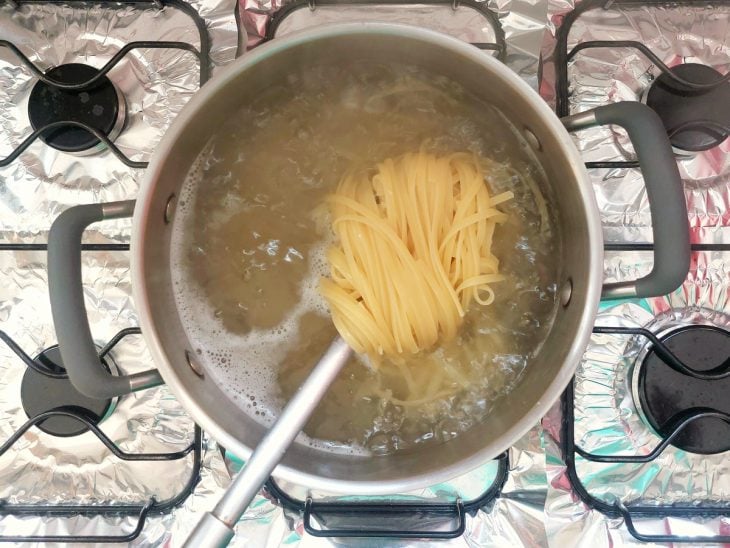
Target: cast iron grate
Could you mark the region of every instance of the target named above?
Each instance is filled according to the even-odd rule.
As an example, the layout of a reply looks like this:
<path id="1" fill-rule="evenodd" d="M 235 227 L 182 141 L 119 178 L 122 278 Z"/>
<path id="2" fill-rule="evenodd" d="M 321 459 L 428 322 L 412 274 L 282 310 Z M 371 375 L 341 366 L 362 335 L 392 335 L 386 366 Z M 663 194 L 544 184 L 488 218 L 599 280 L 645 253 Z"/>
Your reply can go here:
<path id="1" fill-rule="evenodd" d="M 73 409 L 58 408 L 38 415 L 28 420 L 11 436 L 0 445 L 0 457 L 10 450 L 19 439 L 30 429 L 50 417 L 61 416 L 75 419 L 84 424 L 113 455 L 124 461 L 152 461 L 162 462 L 177 461 L 192 455 L 192 466 L 191 473 L 186 483 L 178 493 L 169 499 L 160 501 L 150 498 L 145 504 L 16 504 L 0 500 L 0 516 L 46 516 L 64 518 L 79 516 L 96 516 L 109 517 L 138 516 L 135 528 L 127 534 L 111 535 L 47 535 L 16 536 L 10 535 L 0 535 L 0 542 L 31 542 L 112 543 L 131 542 L 141 534 L 148 516 L 167 513 L 184 502 L 192 492 L 199 480 L 202 460 L 202 430 L 195 424 L 193 442 L 183 450 L 166 453 L 130 453 L 123 450 L 104 434 L 102 430 L 86 417 Z M 59 373 L 50 370 L 43 364 L 32 359 L 7 333 L 0 331 L 0 338 L 25 365 L 43 374 L 54 375 Z M 104 347 L 100 354 L 106 355 L 125 338 L 140 333 L 139 328 L 126 328 L 117 333 Z"/>
<path id="2" fill-rule="evenodd" d="M 587 11 L 598 9 L 609 9 L 613 6 L 659 6 L 698 5 L 697 1 L 689 0 L 669 3 L 665 0 L 585 0 L 566 15 L 556 34 L 555 60 L 556 74 L 556 110 L 559 117 L 570 115 L 569 96 L 569 64 L 579 52 L 594 48 L 629 48 L 638 51 L 650 61 L 661 72 L 664 77 L 685 88 L 697 91 L 710 89 L 730 83 L 730 72 L 710 83 L 698 84 L 683 79 L 664 63 L 643 43 L 631 40 L 595 40 L 581 42 L 568 51 L 568 40 L 571 28 L 578 18 Z M 590 169 L 609 168 L 639 168 L 639 163 L 635 160 L 614 161 L 586 162 L 586 167 Z M 702 120 L 702 123 L 708 126 L 708 131 L 730 134 L 730 128 L 723 124 L 718 125 L 717 120 Z M 677 127 L 670 134 L 670 139 L 679 133 L 696 129 L 695 124 Z M 712 5 L 730 5 L 727 0 L 719 0 Z"/>
<path id="3" fill-rule="evenodd" d="M 177 49 L 189 52 L 197 57 L 199 65 L 199 85 L 201 86 L 209 79 L 211 63 L 210 56 L 210 41 L 203 20 L 191 5 L 181 0 L 124 0 L 117 2 L 108 2 L 101 4 L 107 9 L 119 9 L 131 6 L 146 8 L 152 6 L 158 9 L 168 8 L 180 11 L 192 20 L 199 34 L 200 46 L 199 50 L 189 43 L 173 41 L 134 41 L 125 45 L 88 81 L 73 85 L 61 84 L 50 79 L 11 42 L 0 39 L 0 46 L 9 49 L 18 59 L 21 64 L 26 66 L 41 82 L 64 89 L 83 89 L 104 76 L 132 51 L 139 49 Z M 37 128 L 15 149 L 5 158 L 0 158 L 0 167 L 5 167 L 14 161 L 37 139 L 46 132 L 58 128 L 77 127 L 88 132 L 105 145 L 122 162 L 130 168 L 145 168 L 149 163 L 145 161 L 133 161 L 122 153 L 107 136 L 98 130 L 83 123 L 58 121 Z M 88 4 L 89 0 L 17 0 L 8 3 L 14 8 L 32 4 L 81 5 Z M 0 243 L 0 250 L 17 251 L 47 251 L 47 243 Z M 82 244 L 82 251 L 121 251 L 130 249 L 127 243 L 109 243 L 107 244 Z"/>
<path id="4" fill-rule="evenodd" d="M 688 519 L 697 518 L 730 518 L 730 502 L 707 504 L 676 504 L 668 505 L 639 503 L 635 504 L 625 504 L 619 500 L 612 504 L 591 494 L 581 480 L 576 467 L 576 456 L 593 462 L 609 464 L 643 464 L 655 461 L 692 422 L 711 417 L 730 423 L 730 415 L 716 410 L 699 408 L 687 413 L 647 455 L 634 455 L 598 454 L 588 452 L 575 444 L 575 410 L 574 385 L 572 380 L 562 398 L 563 421 L 561 427 L 562 451 L 572 489 L 585 504 L 611 518 L 622 518 L 630 534 L 639 541 L 660 543 L 730 543 L 730 535 L 719 535 L 703 537 L 666 534 L 646 534 L 636 530 L 635 519 L 658 519 L 671 517 Z M 652 345 L 652 350 L 669 367 L 696 378 L 701 378 L 702 374 L 683 362 L 660 340 L 649 329 L 637 328 L 595 326 L 593 332 L 599 334 L 634 335 L 646 338 Z M 728 373 L 718 372 L 714 376 L 719 379 Z M 726 250 L 730 250 L 730 245 L 725 245 Z"/>
<path id="5" fill-rule="evenodd" d="M 497 469 L 494 479 L 479 496 L 465 501 L 458 499 L 454 502 L 358 500 L 360 501 L 317 501 L 310 498 L 303 500 L 295 498 L 288 494 L 271 478 L 266 485 L 266 490 L 281 505 L 302 515 L 304 528 L 307 533 L 315 537 L 366 538 L 394 538 L 449 539 L 459 537 L 465 533 L 467 513 L 473 516 L 481 509 L 490 507 L 500 495 L 508 477 L 509 467 L 508 453 L 505 452 L 496 459 Z M 442 524 L 446 522 L 453 524 L 452 528 L 446 530 L 435 527 L 417 530 L 410 530 L 401 528 L 373 527 L 373 524 L 386 523 L 394 519 L 416 516 L 424 522 Z M 369 521 L 366 527 L 349 526 L 341 527 L 327 525 L 328 519 L 360 519 Z M 314 527 L 313 518 L 323 526 Z"/>
<path id="6" fill-rule="evenodd" d="M 612 464 L 621 463 L 638 465 L 653 461 L 692 423 L 703 418 L 714 417 L 730 423 L 730 415 L 712 410 L 695 410 L 676 423 L 674 427 L 652 451 L 645 455 L 618 455 L 589 453 L 574 443 L 575 409 L 574 386 L 572 381 L 562 397 L 563 421 L 561 427 L 562 451 L 572 489 L 585 504 L 611 518 L 623 518 L 628 531 L 633 537 L 642 542 L 693 543 L 699 542 L 716 543 L 730 542 L 730 536 L 694 537 L 668 534 L 662 535 L 646 534 L 636 530 L 635 519 L 657 519 L 671 517 L 688 519 L 730 517 L 730 501 L 723 503 L 689 505 L 625 504 L 618 500 L 612 504 L 591 494 L 581 480 L 576 467 L 576 457 L 599 463 Z M 566 15 L 556 34 L 555 62 L 556 66 L 556 109 L 559 116 L 569 116 L 569 63 L 580 51 L 592 48 L 631 48 L 637 50 L 654 64 L 661 73 L 683 85 L 700 90 L 704 86 L 677 80 L 677 76 L 644 44 L 634 41 L 585 41 L 568 50 L 568 39 L 572 26 L 583 13 L 596 9 L 609 9 L 613 6 L 667 6 L 667 1 L 643 0 L 585 0 Z M 654 351 L 669 367 L 696 376 L 695 372 L 675 356 L 651 331 L 641 328 L 595 326 L 593 333 L 633 335 L 646 338 Z M 607 242 L 603 248 L 610 251 L 652 251 L 654 245 L 649 242 Z M 616 168 L 638 168 L 638 161 L 586 162 L 587 169 Z M 692 243 L 692 251 L 730 251 L 730 244 Z M 710 86 L 722 85 L 730 81 L 730 74 L 725 74 Z M 697 5 L 697 2 L 684 0 L 670 5 Z M 719 0 L 716 4 L 729 5 L 728 0 Z"/>
<path id="7" fill-rule="evenodd" d="M 110 9 L 118 9 L 130 6 L 148 7 L 153 6 L 158 9 L 168 8 L 178 10 L 186 14 L 193 22 L 198 31 L 201 45 L 199 49 L 189 43 L 177 41 L 134 41 L 125 45 L 93 76 L 86 81 L 72 84 L 66 84 L 51 78 L 39 68 L 14 44 L 7 40 L 0 40 L 0 46 L 9 49 L 23 66 L 29 69 L 36 78 L 49 86 L 68 91 L 90 88 L 103 77 L 131 52 L 140 49 L 176 49 L 189 52 L 197 57 L 199 65 L 199 85 L 201 86 L 208 80 L 210 73 L 210 43 L 204 22 L 194 8 L 182 0 L 124 0 L 120 2 L 109 2 L 104 6 Z M 0 158 L 0 168 L 10 165 L 36 140 L 54 130 L 75 127 L 87 132 L 107 147 L 125 165 L 132 168 L 146 168 L 148 161 L 135 161 L 126 156 L 104 133 L 84 122 L 70 121 L 57 121 L 43 125 L 31 132 L 6 158 Z M 86 4 L 89 0 L 13 0 L 10 4 L 16 9 L 22 5 L 33 4 Z"/>
<path id="8" fill-rule="evenodd" d="M 495 37 L 494 42 L 470 42 L 476 47 L 485 51 L 494 51 L 499 60 L 504 61 L 506 54 L 506 46 L 505 35 L 497 14 L 487 6 L 487 2 L 480 2 L 473 0 L 341 0 L 295 0 L 285 4 L 274 13 L 267 27 L 264 40 L 268 41 L 276 37 L 277 31 L 284 20 L 293 13 L 305 7 L 313 11 L 320 7 L 371 6 L 375 9 L 379 6 L 396 7 L 401 6 L 405 8 L 409 6 L 450 6 L 454 11 L 461 8 L 470 9 L 481 15 L 492 30 Z"/>

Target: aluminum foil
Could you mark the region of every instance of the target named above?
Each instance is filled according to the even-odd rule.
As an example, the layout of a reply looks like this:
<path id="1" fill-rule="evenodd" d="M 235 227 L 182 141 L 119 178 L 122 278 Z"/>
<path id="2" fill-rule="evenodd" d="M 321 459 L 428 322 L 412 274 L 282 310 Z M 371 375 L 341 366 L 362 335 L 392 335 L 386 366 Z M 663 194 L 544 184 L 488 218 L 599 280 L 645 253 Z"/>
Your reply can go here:
<path id="1" fill-rule="evenodd" d="M 192 456 L 169 462 L 130 462 L 119 460 L 90 432 L 70 438 L 55 437 L 32 428 L 0 458 L 0 499 L 16 504 L 60 503 L 83 504 L 118 503 L 141 504 L 153 497 L 160 501 L 172 497 L 183 489 L 192 471 Z M 44 252 L 0 252 L 0 327 L 31 356 L 56 343 L 48 298 L 46 259 Z M 101 430 L 127 452 L 174 452 L 186 448 L 193 439 L 193 423 L 165 386 L 122 397 L 110 417 L 101 423 Z M 123 328 L 136 326 L 136 314 L 131 303 L 128 252 L 84 253 L 83 273 L 92 334 L 100 347 Z M 138 544 L 159 545 L 161 540 L 175 532 L 175 522 L 195 519 L 185 515 L 213 504 L 229 478 L 221 453 L 214 444 L 207 441 L 202 480 L 183 507 L 166 516 L 151 518 Z M 118 534 L 130 531 L 136 518 L 117 520 L 94 518 L 51 519 L 6 517 L 0 521 L 0 534 Z M 0 440 L 7 440 L 27 419 L 20 400 L 20 384 L 26 367 L 5 344 L 0 343 Z M 141 336 L 128 336 L 112 350 L 111 359 L 126 373 L 143 370 L 152 363 Z"/>
<path id="2" fill-rule="evenodd" d="M 537 426 L 510 449 L 510 472 L 501 497 L 472 516 L 467 515 L 465 535 L 449 541 L 428 542 L 421 540 L 371 539 L 321 539 L 304 534 L 300 515 L 280 510 L 277 506 L 264 502 L 251 508 L 238 526 L 233 544 L 237 546 L 264 545 L 251 543 L 251 538 L 265 538 L 270 546 L 291 545 L 300 548 L 335 546 L 378 547 L 386 544 L 395 548 L 438 546 L 469 547 L 546 546 L 543 510 L 546 493 L 546 481 L 541 429 Z M 388 499 L 407 497 L 424 501 L 454 501 L 457 497 L 468 500 L 478 497 L 496 478 L 497 462 L 489 462 L 476 470 L 451 481 L 416 492 L 405 493 Z M 423 516 L 414 516 L 398 524 L 405 529 L 424 529 Z M 308 491 L 300 486 L 280 483 L 287 493 L 301 499 Z M 338 499 L 325 493 L 312 493 L 313 496 Z M 454 523 L 442 523 L 441 529 L 453 527 Z M 267 527 L 269 532 L 265 536 L 253 537 L 254 532 L 262 536 Z M 328 519 L 328 525 L 338 524 Z"/>
<path id="3" fill-rule="evenodd" d="M 730 31 L 730 6 L 699 3 L 695 5 L 655 5 L 650 7 L 611 5 L 606 9 L 592 9 L 581 15 L 571 28 L 568 39 L 568 52 L 578 43 L 593 40 L 631 40 L 644 43 L 669 67 L 684 63 L 699 63 L 709 65 L 725 75 L 730 68 L 730 44 L 726 41 Z M 604 104 L 623 100 L 637 101 L 660 72 L 647 58 L 633 48 L 589 48 L 580 52 L 569 65 L 570 113 L 576 113 Z M 684 184 L 693 242 L 730 243 L 730 138 L 711 150 L 678 159 L 678 165 Z M 651 218 L 642 176 L 638 169 L 592 169 L 590 173 L 602 214 L 605 238 L 610 241 L 652 241 Z M 636 159 L 633 150 L 624 131 L 611 126 L 583 131 L 576 135 L 575 141 L 585 161 L 618 161 Z M 551 26 L 543 48 L 544 64 L 541 93 L 545 99 L 555 104 L 554 31 L 574 5 L 571 0 L 549 0 Z"/>
<path id="4" fill-rule="evenodd" d="M 590 452 L 639 455 L 651 451 L 660 441 L 639 415 L 631 393 L 631 372 L 646 344 L 637 337 L 594 334 L 575 377 L 575 444 Z M 568 49 L 586 40 L 634 40 L 646 43 L 669 67 L 682 62 L 703 62 L 725 74 L 730 64 L 730 51 L 727 42 L 730 9 L 725 6 L 708 7 L 699 3 L 695 6 L 610 7 L 588 11 L 576 20 L 569 35 Z M 592 463 L 577 457 L 577 474 L 590 493 L 601 500 L 666 504 L 726 500 L 730 497 L 727 455 L 699 456 L 670 447 L 656 460 L 645 465 Z M 693 252 L 691 271 L 683 287 L 666 297 L 603 304 L 596 325 L 623 326 L 646 326 L 657 333 L 670 326 L 703 323 L 729 328 L 730 251 Z M 560 451 L 561 408 L 557 405 L 544 420 L 549 488 L 545 511 L 549 545 L 568 547 L 590 545 L 621 546 L 641 545 L 625 529 L 622 519 L 611 519 L 583 504 L 572 489 Z M 618 48 L 585 49 L 569 64 L 570 108 L 573 113 L 618 100 L 640 100 L 642 92 L 659 73 L 639 52 Z M 677 160 L 684 184 L 693 242 L 730 243 L 730 140 L 715 149 Z M 610 241 L 652 241 L 652 224 L 641 172 L 635 169 L 591 170 L 592 182 L 601 211 L 605 238 Z M 613 128 L 599 128 L 578 133 L 574 140 L 586 161 L 627 160 L 636 159 L 624 133 Z M 727 520 L 639 520 L 636 527 L 643 533 L 708 536 L 726 531 Z M 650 272 L 653 256 L 646 252 L 607 252 L 603 273 L 606 281 L 630 280 Z M 574 6 L 571 1 L 551 0 L 549 7 L 551 25 L 543 47 L 544 67 L 540 93 L 551 103 L 555 103 L 553 51 L 555 29 Z"/>
<path id="5" fill-rule="evenodd" d="M 14 503 L 59 502 L 66 500 L 101 502 L 107 500 L 127 502 L 147 501 L 153 494 L 160 500 L 171 497 L 186 480 L 190 467 L 189 459 L 176 463 L 140 463 L 117 461 L 91 432 L 71 438 L 57 438 L 32 429 L 0 463 L 0 498 Z M 56 342 L 50 311 L 45 254 L 41 252 L 0 253 L 2 264 L 0 274 L 4 282 L 0 291 L 0 326 L 32 357 Z M 103 430 L 113 440 L 117 440 L 123 449 L 131 451 L 170 452 L 182 449 L 192 442 L 193 424 L 166 388 L 143 391 L 121 399 L 108 420 L 103 423 Z M 135 314 L 131 307 L 128 259 L 128 252 L 85 255 L 84 281 L 90 306 L 89 316 L 95 337 L 101 346 L 122 328 L 134 326 Z M 4 416 L 0 426 L 0 439 L 6 440 L 28 419 L 20 403 L 20 383 L 26 367 L 6 345 L 0 344 L 0 407 Z M 152 362 L 140 336 L 129 336 L 112 351 L 112 359 L 123 371 L 135 371 Z M 145 475 L 156 466 L 167 473 Z M 75 468 L 83 464 L 85 471 L 76 478 Z M 53 461 L 56 471 L 47 467 Z"/>
<path id="6" fill-rule="evenodd" d="M 131 41 L 175 41 L 189 43 L 200 49 L 200 36 L 192 17 L 172 6 L 159 10 L 150 4 L 137 6 L 122 4 L 112 8 L 94 4 L 27 4 L 15 9 L 4 2 L 0 7 L 0 37 L 13 43 L 42 70 L 66 63 L 79 62 L 100 68 L 122 47 Z M 109 151 L 82 157 L 60 152 L 36 140 L 18 159 L 0 171 L 0 241 L 19 243 L 45 240 L 51 219 L 68 206 L 81 203 L 115 201 L 136 197 L 143 170 L 128 168 Z M 126 156 L 135 161 L 147 161 L 170 123 L 199 87 L 199 61 L 192 53 L 177 49 L 136 49 L 127 54 L 107 75 L 126 99 L 127 124 L 115 143 Z M 8 48 L 0 47 L 0 157 L 4 158 L 32 132 L 27 112 L 28 96 L 36 80 Z M 240 43 L 234 15 L 234 0 L 197 0 L 191 3 L 201 14 L 212 45 L 211 58 L 214 68 L 233 60 Z M 129 222 L 119 221 L 98 225 L 95 241 L 129 241 Z"/>
<path id="7" fill-rule="evenodd" d="M 593 335 L 575 379 L 575 444 L 592 453 L 632 455 L 646 454 L 661 442 L 639 415 L 631 394 L 631 371 L 645 347 L 644 341 L 636 337 L 613 335 Z M 730 498 L 730 467 L 726 454 L 696 455 L 670 446 L 655 460 L 644 465 L 594 463 L 578 458 L 576 468 L 582 483 L 593 496 L 610 503 L 615 501 L 666 504 L 722 501 Z M 689 278 L 680 289 L 667 297 L 634 301 L 605 306 L 598 316 L 596 325 L 637 327 L 645 326 L 656 332 L 672 327 L 691 324 L 709 324 L 730 329 L 730 277 L 728 273 L 730 251 L 724 252 L 702 252 L 695 254 Z M 581 546 L 588 542 L 600 545 L 623 546 L 641 545 L 626 530 L 621 519 L 610 519 L 581 503 L 571 488 L 559 446 L 562 411 L 556 406 L 542 422 L 547 431 L 547 473 L 550 486 L 546 508 L 549 541 L 551 545 Z M 694 521 L 674 519 L 639 520 L 637 527 L 642 533 L 716 536 L 726 530 L 728 520 Z M 608 278 L 621 280 L 619 262 L 627 263 L 627 258 L 615 255 L 606 262 Z M 650 270 L 651 257 L 643 253 L 626 278 Z"/>
<path id="8" fill-rule="evenodd" d="M 56 438 L 32 428 L 0 458 L 0 499 L 19 504 L 52 503 L 146 503 L 152 495 L 159 501 L 175 495 L 186 484 L 192 469 L 192 456 L 173 462 L 127 462 L 114 458 L 90 432 L 71 438 Z M 65 62 L 84 62 L 100 68 L 121 46 L 133 40 L 185 41 L 200 46 L 199 34 L 191 18 L 173 7 L 159 11 L 149 6 L 120 5 L 111 8 L 93 4 L 48 5 L 32 4 L 14 10 L 6 3 L 0 4 L 0 38 L 13 42 L 43 70 Z M 73 204 L 135 198 L 143 170 L 128 169 L 108 152 L 94 156 L 78 157 L 58 152 L 36 141 L 19 159 L 0 171 L 0 243 L 45 242 L 51 222 L 60 211 Z M 198 88 L 198 60 L 190 54 L 171 50 L 134 50 L 108 75 L 125 96 L 130 119 L 116 143 L 132 159 L 145 161 L 169 123 Z M 0 251 L 0 327 L 31 356 L 56 343 L 49 309 L 45 253 Z M 103 431 L 126 452 L 176 452 L 192 442 L 193 424 L 165 386 L 121 398 L 111 416 L 100 425 Z M 130 290 L 128 254 L 124 252 L 84 253 L 84 286 L 92 333 L 100 346 L 122 329 L 138 325 Z M 220 448 L 205 437 L 201 478 L 193 493 L 180 507 L 163 516 L 151 516 L 134 546 L 180 545 L 202 512 L 212 508 L 230 479 Z M 7 48 L 0 48 L 0 157 L 4 157 L 31 131 L 25 106 L 34 80 Z M 0 520 L 0 535 L 119 535 L 133 531 L 137 518 L 63 518 L 6 516 Z M 240 45 L 232 0 L 197 0 L 190 2 L 202 16 L 210 39 L 213 70 L 233 60 Z M 20 384 L 25 367 L 6 345 L 0 342 L 0 442 L 4 441 L 27 419 L 20 403 Z M 129 336 L 112 351 L 113 361 L 125 372 L 135 372 L 153 365 L 140 336 Z M 128 223 L 106 223 L 88 235 L 90 241 L 128 242 Z"/>
<path id="9" fill-rule="evenodd" d="M 376 4 L 361 5 L 344 2 L 338 6 L 317 6 L 315 0 L 311 3 L 314 9 L 301 9 L 291 12 L 280 24 L 276 35 L 280 36 L 322 24 L 355 21 L 379 21 L 415 25 L 445 33 L 469 42 L 494 42 L 494 31 L 487 20 L 473 8 L 462 5 L 453 10 L 452 3 L 436 4 Z M 486 5 L 497 13 L 507 40 L 507 64 L 536 89 L 540 47 L 546 24 L 546 3 L 541 0 L 490 0 Z M 286 3 L 279 0 L 239 0 L 240 19 L 247 36 L 247 47 L 251 49 L 265 40 L 267 26 L 273 13 Z"/>

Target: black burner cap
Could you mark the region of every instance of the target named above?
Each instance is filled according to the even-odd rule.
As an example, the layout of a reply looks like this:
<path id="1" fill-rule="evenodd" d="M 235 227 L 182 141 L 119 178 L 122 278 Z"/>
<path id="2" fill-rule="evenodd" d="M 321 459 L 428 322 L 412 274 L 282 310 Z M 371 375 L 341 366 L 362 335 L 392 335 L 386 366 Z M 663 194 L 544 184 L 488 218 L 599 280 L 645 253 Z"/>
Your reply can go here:
<path id="1" fill-rule="evenodd" d="M 726 128 L 730 127 L 730 82 L 725 82 L 709 89 L 697 89 L 680 84 L 663 72 L 652 84 L 646 97 L 646 104 L 658 113 L 670 137 L 670 141 L 675 148 L 692 152 L 704 151 L 719 145 L 729 136 Z M 708 84 L 722 79 L 722 74 L 707 65 L 692 63 L 684 63 L 671 68 L 671 72 L 688 82 L 700 84 Z"/>
<path id="2" fill-rule="evenodd" d="M 108 136 L 123 123 L 124 112 L 120 112 L 120 97 L 112 82 L 105 75 L 91 87 L 81 90 L 63 90 L 40 81 L 35 84 L 30 94 L 28 106 L 28 111 L 31 124 L 34 130 L 54 122 L 69 121 L 84 123 L 98 130 Z M 84 128 L 70 126 L 44 131 L 39 138 L 50 146 L 59 150 L 69 152 L 82 152 L 96 146 L 101 142 Z M 66 84 L 79 84 L 87 81 L 99 72 L 96 68 L 83 64 L 74 63 L 61 65 L 51 69 L 45 73 L 48 77 Z"/>
<path id="3" fill-rule="evenodd" d="M 638 382 L 638 391 L 641 407 L 647 419 L 655 431 L 665 438 L 671 434 L 678 420 L 692 413 L 693 409 L 703 408 L 730 413 L 730 377 L 711 380 L 700 380 L 676 371 L 663 362 L 654 352 L 650 350 L 640 367 Z M 717 327 L 696 325 L 678 329 L 661 338 L 662 342 L 684 363 L 690 368 L 697 371 L 708 371 L 722 364 L 730 355 L 730 332 Z M 688 424 L 672 442 L 674 446 L 692 453 L 713 454 L 730 450 L 730 425 L 717 417 L 702 417 Z"/>
<path id="4" fill-rule="evenodd" d="M 49 377 L 28 367 L 23 377 L 21 385 L 21 401 L 27 416 L 32 418 L 46 411 L 57 409 L 71 410 L 84 416 L 94 424 L 98 424 L 108 411 L 111 405 L 111 400 L 106 400 L 90 398 L 82 394 L 75 389 L 67 378 L 57 378 Z M 44 420 L 37 424 L 38 428 L 49 434 L 61 437 L 71 437 L 85 432 L 89 429 L 81 422 L 73 418 L 64 416 L 55 416 Z M 58 346 L 52 346 L 41 353 L 35 360 L 53 372 L 65 371 Z"/>

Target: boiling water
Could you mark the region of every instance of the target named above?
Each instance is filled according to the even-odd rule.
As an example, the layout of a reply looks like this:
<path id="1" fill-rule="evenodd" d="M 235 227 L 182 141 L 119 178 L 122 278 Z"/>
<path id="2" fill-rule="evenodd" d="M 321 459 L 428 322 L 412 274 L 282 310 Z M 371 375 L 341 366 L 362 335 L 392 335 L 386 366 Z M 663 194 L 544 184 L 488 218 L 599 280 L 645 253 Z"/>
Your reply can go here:
<path id="1" fill-rule="evenodd" d="M 252 416 L 268 426 L 337 334 L 317 289 L 319 278 L 328 274 L 324 253 L 332 237 L 323 212 L 323 200 L 347 171 L 424 147 L 438 154 L 468 150 L 510 167 L 487 175 L 493 193 L 511 189 L 516 197 L 500 207 L 510 218 L 495 231 L 493 251 L 507 280 L 493 285 L 497 297 L 490 307 L 471 306 L 457 339 L 430 353 L 409 357 L 405 366 L 414 383 L 428 382 L 444 366 L 456 371 L 463 384 L 431 387 L 436 397 L 420 403 L 399 404 L 406 387 L 402 370 L 387 362 L 375 371 L 357 356 L 346 366 L 305 428 L 309 443 L 332 451 L 367 451 L 381 455 L 418 445 L 445 441 L 483 420 L 518 381 L 548 334 L 556 306 L 558 240 L 552 220 L 541 215 L 536 198 L 525 178 L 541 181 L 543 177 L 526 146 L 503 116 L 448 80 L 404 65 L 361 64 L 344 67 L 324 66 L 293 74 L 238 112 L 233 112 L 199 157 L 184 186 L 175 220 L 172 263 L 178 307 L 189 335 L 214 380 Z"/>

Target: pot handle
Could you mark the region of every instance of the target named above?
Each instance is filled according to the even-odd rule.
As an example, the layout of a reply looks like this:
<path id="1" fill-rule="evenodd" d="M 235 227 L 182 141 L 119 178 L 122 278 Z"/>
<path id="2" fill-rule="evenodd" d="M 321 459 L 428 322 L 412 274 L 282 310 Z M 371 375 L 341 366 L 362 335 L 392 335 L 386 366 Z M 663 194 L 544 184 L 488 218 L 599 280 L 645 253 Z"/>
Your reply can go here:
<path id="1" fill-rule="evenodd" d="M 48 277 L 52 316 L 61 354 L 69 379 L 75 388 L 88 397 L 103 399 L 119 396 L 135 391 L 163 384 L 160 373 L 154 369 L 129 375 L 113 376 L 103 367 L 93 341 L 86 312 L 81 273 L 81 240 L 83 232 L 90 224 L 104 220 L 129 217 L 133 214 L 135 201 L 124 201 L 74 206 L 61 213 L 52 224 L 48 242 Z"/>
<path id="2" fill-rule="evenodd" d="M 600 125 L 616 124 L 625 129 L 634 147 L 644 178 L 653 226 L 654 250 L 654 263 L 651 271 L 648 275 L 633 281 L 604 284 L 601 299 L 610 299 L 659 296 L 671 293 L 681 285 L 689 272 L 690 260 L 690 237 L 686 203 L 681 179 L 666 130 L 659 116 L 650 108 L 642 103 L 626 101 L 611 104 L 562 118 L 563 123 L 568 131 L 576 131 Z"/>

